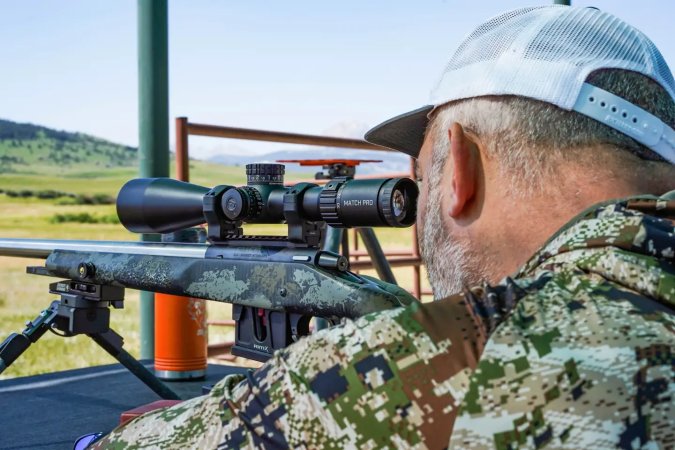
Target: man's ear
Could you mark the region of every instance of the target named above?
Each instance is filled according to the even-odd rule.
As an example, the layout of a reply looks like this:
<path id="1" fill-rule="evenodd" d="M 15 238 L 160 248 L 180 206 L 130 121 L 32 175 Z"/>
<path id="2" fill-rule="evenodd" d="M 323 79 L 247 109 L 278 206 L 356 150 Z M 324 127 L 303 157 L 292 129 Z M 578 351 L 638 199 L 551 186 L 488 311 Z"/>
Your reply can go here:
<path id="1" fill-rule="evenodd" d="M 449 155 L 452 161 L 452 167 L 451 182 L 452 190 L 448 207 L 448 213 L 451 217 L 456 219 L 460 217 L 472 199 L 476 191 L 477 183 L 477 147 L 473 139 L 465 134 L 462 126 L 458 123 L 453 123 L 449 131 L 448 129 L 450 144 Z"/>

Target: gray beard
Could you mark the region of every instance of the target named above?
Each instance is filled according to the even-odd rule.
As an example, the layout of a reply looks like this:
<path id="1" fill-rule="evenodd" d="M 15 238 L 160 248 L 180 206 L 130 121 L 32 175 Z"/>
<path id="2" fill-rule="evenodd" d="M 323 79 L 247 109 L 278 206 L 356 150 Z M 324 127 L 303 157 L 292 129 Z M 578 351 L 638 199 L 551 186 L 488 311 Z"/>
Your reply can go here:
<path id="1" fill-rule="evenodd" d="M 418 238 L 422 260 L 426 266 L 430 283 L 434 293 L 434 300 L 442 299 L 454 294 L 460 293 L 465 286 L 470 286 L 476 283 L 480 277 L 476 274 L 469 247 L 466 243 L 453 240 L 444 226 L 440 204 L 441 196 L 437 189 L 432 189 L 429 196 L 429 201 L 424 223 L 419 224 L 422 232 Z"/>

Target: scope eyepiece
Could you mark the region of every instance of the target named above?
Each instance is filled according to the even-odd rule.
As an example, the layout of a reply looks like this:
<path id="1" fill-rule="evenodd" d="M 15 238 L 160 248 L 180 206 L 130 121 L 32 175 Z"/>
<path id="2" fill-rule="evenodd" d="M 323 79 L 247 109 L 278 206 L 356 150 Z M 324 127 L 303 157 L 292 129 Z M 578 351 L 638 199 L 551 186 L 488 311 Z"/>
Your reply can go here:
<path id="1" fill-rule="evenodd" d="M 404 227 L 412 225 L 416 217 L 416 202 L 418 194 L 416 183 L 406 178 L 355 180 L 336 179 L 329 181 L 319 194 L 319 207 L 321 218 L 330 225 L 336 227 L 375 227 L 379 226 Z"/>
<path id="2" fill-rule="evenodd" d="M 416 219 L 416 214 L 417 198 L 419 193 L 418 188 L 416 183 L 410 179 L 406 178 L 399 178 L 395 179 L 391 179 L 382 186 L 380 198 L 380 202 L 382 213 L 387 225 L 394 227 L 404 227 L 412 225 Z"/>

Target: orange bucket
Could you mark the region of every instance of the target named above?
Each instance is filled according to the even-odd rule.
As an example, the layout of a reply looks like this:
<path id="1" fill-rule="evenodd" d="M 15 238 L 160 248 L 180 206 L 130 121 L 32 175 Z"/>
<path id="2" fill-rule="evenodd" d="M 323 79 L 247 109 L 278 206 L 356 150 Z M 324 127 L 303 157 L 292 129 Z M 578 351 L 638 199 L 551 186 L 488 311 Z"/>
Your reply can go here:
<path id="1" fill-rule="evenodd" d="M 206 300 L 156 293 L 155 298 L 155 373 L 158 378 L 170 380 L 183 380 L 205 378 L 207 362 L 207 339 Z"/>

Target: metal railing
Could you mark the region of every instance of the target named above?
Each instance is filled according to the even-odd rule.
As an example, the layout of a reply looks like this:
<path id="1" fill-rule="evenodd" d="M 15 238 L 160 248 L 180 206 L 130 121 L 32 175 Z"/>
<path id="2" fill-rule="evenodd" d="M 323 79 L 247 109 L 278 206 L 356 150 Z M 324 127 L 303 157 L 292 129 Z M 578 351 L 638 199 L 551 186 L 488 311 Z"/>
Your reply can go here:
<path id="1" fill-rule="evenodd" d="M 391 150 L 357 139 L 342 138 L 242 128 L 210 125 L 189 122 L 187 117 L 179 117 L 175 119 L 176 130 L 176 178 L 182 181 L 189 181 L 189 135 L 202 136 L 296 144 L 315 146 L 392 152 Z M 390 267 L 411 267 L 413 271 L 413 283 L 411 291 L 416 298 L 421 299 L 422 295 L 428 295 L 432 293 L 427 290 L 423 291 L 421 287 L 421 260 L 416 235 L 416 225 L 412 226 L 412 248 L 408 250 L 390 250 L 384 252 Z M 373 269 L 374 265 L 365 250 L 360 250 L 356 230 L 353 230 L 349 251 L 350 267 L 356 271 Z M 208 356 L 214 356 L 226 352 L 232 343 L 223 343 L 209 344 Z M 385 174 L 392 177 L 409 176 L 414 177 L 414 162 L 411 157 L 410 173 Z M 233 326 L 233 321 L 208 321 L 209 326 Z"/>

